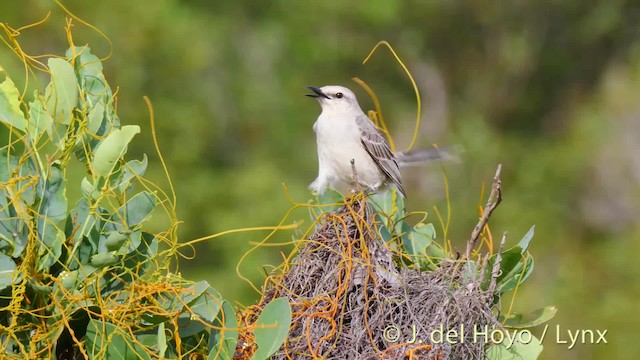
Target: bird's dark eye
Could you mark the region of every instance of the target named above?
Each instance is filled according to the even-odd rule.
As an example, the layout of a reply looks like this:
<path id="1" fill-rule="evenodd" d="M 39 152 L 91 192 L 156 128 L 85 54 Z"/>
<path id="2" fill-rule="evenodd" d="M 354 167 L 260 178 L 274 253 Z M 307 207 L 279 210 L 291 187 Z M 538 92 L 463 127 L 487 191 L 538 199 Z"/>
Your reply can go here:
<path id="1" fill-rule="evenodd" d="M 338 98 L 338 99 L 343 97 L 344 96 L 343 93 L 339 92 L 335 94 L 335 97 Z"/>

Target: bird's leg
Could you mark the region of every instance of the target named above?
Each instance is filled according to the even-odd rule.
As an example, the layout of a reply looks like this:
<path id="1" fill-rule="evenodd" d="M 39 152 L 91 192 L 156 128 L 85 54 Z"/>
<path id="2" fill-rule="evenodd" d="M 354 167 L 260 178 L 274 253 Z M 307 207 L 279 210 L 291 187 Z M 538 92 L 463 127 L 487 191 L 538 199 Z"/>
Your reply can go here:
<path id="1" fill-rule="evenodd" d="M 352 171 L 352 179 L 354 183 L 355 188 L 351 190 L 352 194 L 354 194 L 354 195 L 360 192 L 358 175 L 357 172 L 355 165 L 355 160 L 353 159 L 350 160 Z"/>

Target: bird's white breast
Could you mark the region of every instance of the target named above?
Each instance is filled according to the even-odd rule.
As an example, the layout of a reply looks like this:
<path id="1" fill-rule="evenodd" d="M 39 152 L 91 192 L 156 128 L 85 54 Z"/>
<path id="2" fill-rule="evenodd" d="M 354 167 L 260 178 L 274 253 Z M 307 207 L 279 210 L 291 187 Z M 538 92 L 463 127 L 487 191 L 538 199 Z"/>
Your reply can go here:
<path id="1" fill-rule="evenodd" d="M 319 164 L 319 178 L 324 178 L 329 186 L 338 187 L 342 183 L 351 183 L 353 173 L 350 160 L 354 159 L 358 176 L 359 182 L 371 188 L 377 188 L 383 183 L 385 178 L 381 171 L 362 145 L 360 131 L 355 120 L 357 114 L 343 115 L 337 116 L 331 112 L 323 111 L 314 125 L 317 140 Z"/>

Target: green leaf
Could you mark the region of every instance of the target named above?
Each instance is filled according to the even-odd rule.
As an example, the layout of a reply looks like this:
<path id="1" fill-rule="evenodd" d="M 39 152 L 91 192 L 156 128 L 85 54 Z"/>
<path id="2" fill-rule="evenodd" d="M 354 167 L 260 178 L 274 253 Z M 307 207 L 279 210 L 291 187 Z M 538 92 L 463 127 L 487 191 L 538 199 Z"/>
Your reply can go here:
<path id="1" fill-rule="evenodd" d="M 381 222 L 380 221 L 378 229 L 380 236 L 385 242 L 388 242 L 394 239 L 394 237 L 389 230 L 390 229 L 386 226 Z"/>
<path id="2" fill-rule="evenodd" d="M 168 312 L 181 312 L 186 304 L 191 302 L 199 297 L 211 287 L 207 281 L 201 281 L 184 288 L 179 294 L 171 293 L 163 293 L 159 294 L 157 299 L 158 303 L 158 306 Z M 144 320 L 154 323 L 158 323 L 150 317 L 148 317 Z"/>
<path id="3" fill-rule="evenodd" d="M 193 301 L 188 304 L 188 308 L 201 319 L 209 323 L 213 323 L 217 317 L 223 302 L 221 295 L 217 291 L 212 288 L 208 288 L 207 291 Z"/>
<path id="4" fill-rule="evenodd" d="M 49 58 L 48 65 L 51 75 L 51 82 L 47 87 L 45 92 L 46 106 L 49 113 L 53 115 L 56 124 L 68 125 L 71 123 L 73 110 L 78 103 L 78 84 L 73 67 L 68 61 L 58 58 Z"/>
<path id="5" fill-rule="evenodd" d="M 67 216 L 67 202 L 65 186 L 65 175 L 63 171 L 62 166 L 59 162 L 54 162 L 50 167 L 50 172 L 46 181 L 44 184 L 44 192 L 40 207 L 40 214 L 45 218 L 51 221 L 57 226 L 62 228 Z"/>
<path id="6" fill-rule="evenodd" d="M 374 206 L 383 219 L 385 225 L 391 229 L 404 215 L 404 199 L 398 193 L 396 189 L 377 193 L 370 196 L 371 199 Z"/>
<path id="7" fill-rule="evenodd" d="M 82 136 L 78 136 L 76 139 L 76 155 L 79 160 L 84 162 L 89 155 L 93 154 L 94 150 L 104 136 L 113 130 L 106 121 L 104 100 L 101 98 L 97 98 L 94 106 L 89 108 L 86 118 L 86 127 L 82 131 Z"/>
<path id="8" fill-rule="evenodd" d="M 500 343 L 494 344 L 488 347 L 486 351 L 486 360 L 536 360 L 544 348 L 541 343 L 535 336 L 531 335 L 531 342 L 524 344 L 516 340 L 509 348 L 509 341 L 506 340 Z"/>
<path id="9" fill-rule="evenodd" d="M 120 249 L 125 242 L 129 239 L 129 235 L 118 231 L 110 232 L 105 241 L 105 246 L 107 251 L 116 251 Z"/>
<path id="10" fill-rule="evenodd" d="M 532 238 L 533 238 L 534 234 L 535 225 L 534 224 L 520 241 L 517 245 L 521 247 L 521 253 L 524 253 L 527 249 Z"/>
<path id="11" fill-rule="evenodd" d="M 413 257 L 415 261 L 423 263 L 433 263 L 432 259 L 440 259 L 445 258 L 445 253 L 435 241 L 436 233 L 435 228 L 432 223 L 427 224 L 419 223 L 412 229 L 407 226 L 405 226 L 403 221 L 403 234 L 402 239 L 403 245 L 407 254 Z"/>
<path id="12" fill-rule="evenodd" d="M 41 256 L 38 261 L 38 270 L 43 270 L 47 269 L 57 261 L 62 252 L 62 246 L 66 238 L 64 231 L 67 214 L 67 199 L 65 193 L 64 175 L 60 163 L 54 162 L 50 167 L 50 171 L 47 178 L 43 183 L 42 188 L 42 199 L 40 205 L 38 221 L 38 231 L 39 237 L 43 246 L 39 246 L 39 253 Z"/>
<path id="13" fill-rule="evenodd" d="M 102 99 L 99 99 L 93 108 L 90 109 L 87 118 L 87 131 L 91 134 L 95 135 L 99 135 L 99 131 L 102 125 L 104 118 L 105 107 Z"/>
<path id="14" fill-rule="evenodd" d="M 111 97 L 111 94 L 110 97 L 106 99 L 106 108 L 105 112 L 107 121 L 106 123 L 112 128 L 119 128 L 120 126 L 120 120 L 115 111 L 114 102 L 115 104 L 115 97 Z"/>
<path id="15" fill-rule="evenodd" d="M 89 108 L 93 108 L 102 99 L 106 104 L 106 99 L 112 96 L 111 91 L 102 73 L 103 67 L 98 57 L 92 54 L 88 46 L 69 48 L 66 53 L 66 58 L 71 58 L 75 55 L 75 64 L 78 75 L 79 82 L 83 92 L 87 104 Z"/>
<path id="16" fill-rule="evenodd" d="M 85 338 L 86 340 L 85 347 L 89 355 L 90 359 L 116 359 L 125 360 L 152 359 L 147 352 L 142 346 L 132 340 L 130 336 L 115 325 L 102 321 L 91 319 L 87 327 Z"/>
<path id="17" fill-rule="evenodd" d="M 159 240 L 153 235 L 145 232 L 137 231 L 131 232 L 129 247 L 122 247 L 119 251 L 120 254 L 127 253 L 123 261 L 125 268 L 135 270 L 140 277 L 152 264 L 155 264 L 155 257 L 158 253 L 158 248 Z"/>
<path id="18" fill-rule="evenodd" d="M 327 189 L 324 193 L 318 196 L 318 204 L 324 205 L 335 204 L 340 204 L 344 203 L 345 200 L 341 193 L 332 189 Z"/>
<path id="19" fill-rule="evenodd" d="M 500 265 L 501 273 L 497 280 L 499 282 L 505 278 L 513 269 L 517 267 L 523 256 L 520 246 L 515 246 L 501 253 L 501 260 Z M 497 254 L 494 254 L 491 259 L 494 261 L 490 260 L 488 269 L 492 269 L 493 265 L 497 257 Z"/>
<path id="20" fill-rule="evenodd" d="M 27 284 L 28 288 L 34 292 L 35 294 L 40 295 L 49 296 L 53 291 L 53 287 L 49 285 L 44 285 L 40 284 L 38 280 L 33 278 L 29 278 L 28 280 L 27 278 Z"/>
<path id="21" fill-rule="evenodd" d="M 158 306 L 167 313 L 180 313 L 183 311 L 185 304 L 192 301 L 204 293 L 209 288 L 209 284 L 204 280 L 181 290 L 180 294 L 176 294 L 172 292 L 168 293 L 159 293 L 156 298 Z M 140 317 L 143 321 L 149 324 L 159 324 L 168 320 L 168 316 L 154 314 L 152 313 L 145 313 Z"/>
<path id="22" fill-rule="evenodd" d="M 115 112 L 111 105 L 107 106 L 105 103 L 113 100 L 106 96 L 94 96 L 87 89 L 82 89 L 85 97 L 85 104 L 88 108 L 88 112 L 86 117 L 87 121 L 87 125 L 82 136 L 79 136 L 76 141 L 76 157 L 83 162 L 89 157 L 93 155 L 96 148 L 108 134 L 112 132 L 120 126 L 110 122 L 108 113 Z M 106 89 L 110 96 L 110 90 Z M 106 91 L 103 87 L 102 91 Z M 96 104 L 92 106 L 89 104 Z M 94 79 L 90 81 L 96 81 Z"/>
<path id="23" fill-rule="evenodd" d="M 67 258 L 71 261 L 69 269 L 85 268 L 90 262 L 91 256 L 95 255 L 97 252 L 99 241 L 101 237 L 98 230 L 94 228 L 89 228 L 87 235 L 82 238 L 78 243 L 74 243 L 74 247 L 73 252 L 76 256 Z"/>
<path id="24" fill-rule="evenodd" d="M 4 289 L 11 285 L 14 277 L 14 273 L 16 265 L 12 258 L 8 256 L 1 252 L 0 253 L 0 290 Z"/>
<path id="25" fill-rule="evenodd" d="M 49 268 L 58 261 L 62 253 L 62 248 L 65 238 L 64 232 L 52 224 L 45 221 L 39 221 L 39 235 L 41 242 L 41 244 L 38 249 L 37 267 L 38 271 L 48 271 Z"/>
<path id="26" fill-rule="evenodd" d="M 186 321 L 182 322 L 178 328 L 180 337 L 185 338 L 198 333 L 199 332 L 211 328 L 205 324 L 213 325 L 217 317 L 223 302 L 222 298 L 218 292 L 212 288 L 208 288 L 205 292 L 194 300 L 187 304 Z"/>
<path id="27" fill-rule="evenodd" d="M 59 274 L 58 279 L 60 282 L 60 284 L 64 289 L 69 290 L 73 289 L 76 285 L 78 280 L 78 270 L 75 270 L 70 272 L 64 271 Z"/>
<path id="28" fill-rule="evenodd" d="M 109 252 L 101 253 L 91 256 L 90 261 L 90 265 L 97 267 L 102 267 L 112 265 L 116 263 L 120 260 L 120 256 L 114 251 Z"/>
<path id="29" fill-rule="evenodd" d="M 128 145 L 134 136 L 140 132 L 140 127 L 136 125 L 128 125 L 118 129 L 116 129 L 105 138 L 96 149 L 92 163 L 92 168 L 95 174 L 101 176 L 106 177 L 110 175 L 116 164 L 125 153 Z"/>
<path id="30" fill-rule="evenodd" d="M 222 305 L 222 311 L 216 322 L 217 327 L 210 330 L 209 351 L 208 360 L 220 359 L 225 360 L 232 359 L 234 356 L 238 338 L 238 326 L 237 321 L 233 307 L 225 300 Z"/>
<path id="31" fill-rule="evenodd" d="M 148 160 L 146 154 L 143 154 L 143 158 L 141 161 L 137 160 L 132 160 L 127 162 L 123 169 L 123 174 L 117 186 L 120 193 L 124 193 L 130 187 L 132 182 L 135 178 L 140 177 L 145 173 L 148 164 Z"/>
<path id="32" fill-rule="evenodd" d="M 291 321 L 291 308 L 287 297 L 280 297 L 267 304 L 258 318 L 256 322 L 256 327 L 254 331 L 255 341 L 258 347 L 251 360 L 263 360 L 268 358 L 276 352 L 283 344 L 289 332 Z"/>
<path id="33" fill-rule="evenodd" d="M 513 289 L 517 286 L 525 281 L 529 276 L 533 270 L 534 264 L 533 257 L 527 252 L 524 256 L 520 255 L 520 260 L 512 269 L 507 272 L 502 274 L 498 279 L 497 285 L 497 289 L 502 293 L 509 291 Z"/>
<path id="34" fill-rule="evenodd" d="M 533 257 L 527 252 L 523 254 L 521 247 L 517 245 L 501 253 L 502 259 L 500 265 L 500 274 L 497 279 L 496 284 L 496 290 L 502 293 L 506 292 L 514 288 L 520 283 L 524 282 L 532 272 L 534 265 Z M 483 289 L 487 289 L 490 280 L 493 267 L 498 254 L 494 254 L 489 260 L 485 271 L 485 278 L 482 285 Z"/>
<path id="35" fill-rule="evenodd" d="M 115 292 L 119 292 L 118 296 L 124 295 L 126 299 L 126 293 L 122 291 L 126 285 L 142 277 L 150 267 L 157 265 L 154 258 L 158 253 L 158 239 L 150 234 L 137 231 L 130 234 L 130 239 L 129 246 L 123 246 L 118 251 L 106 252 L 106 246 L 103 244 L 99 245 L 99 253 L 91 257 L 90 263 L 95 266 L 111 266 L 110 271 L 104 273 L 104 281 L 100 285 L 100 295 L 104 297 Z M 167 321 L 165 316 L 161 321 L 154 321 L 162 317 L 147 316 L 143 315 L 144 320 L 153 324 L 158 324 L 163 321 Z M 137 244 L 137 248 L 130 249 Z M 152 321 L 147 320 L 146 318 L 152 319 Z M 170 295 L 175 298 L 174 294 Z"/>
<path id="36" fill-rule="evenodd" d="M 53 119 L 49 113 L 45 110 L 41 100 L 40 99 L 37 90 L 34 95 L 34 100 L 29 103 L 29 135 L 33 142 L 37 141 L 41 134 L 46 131 L 50 134 L 52 129 L 53 123 Z"/>
<path id="37" fill-rule="evenodd" d="M 139 334 L 135 337 L 138 343 L 143 346 L 153 351 L 157 351 L 157 346 L 158 334 L 150 333 L 142 333 L 144 334 Z M 164 323 L 160 324 L 164 326 Z"/>
<path id="38" fill-rule="evenodd" d="M 10 126 L 23 132 L 27 129 L 27 122 L 20 108 L 20 97 L 19 92 L 12 80 L 9 77 L 5 76 L 5 80 L 0 83 L 0 121 Z M 0 66 L 0 75 L 5 73 L 4 69 Z"/>
<path id="39" fill-rule="evenodd" d="M 9 148 L 6 146 L 0 148 L 0 161 L 2 162 L 0 168 L 0 182 L 6 183 L 10 181 L 12 178 L 14 170 L 19 166 L 20 159 L 16 156 L 10 153 Z"/>
<path id="40" fill-rule="evenodd" d="M 157 337 L 157 342 L 158 354 L 160 358 L 164 358 L 167 348 L 167 343 L 164 323 L 161 323 L 158 328 Z"/>
<path id="41" fill-rule="evenodd" d="M 112 220 L 116 222 L 124 221 L 125 228 L 131 228 L 137 226 L 147 219 L 156 206 L 156 198 L 153 194 L 146 191 L 144 191 L 137 194 L 133 197 L 124 205 L 119 208 L 116 216 Z"/>
<path id="42" fill-rule="evenodd" d="M 150 242 L 143 238 L 143 232 L 140 230 L 136 230 L 128 232 L 129 234 L 127 246 L 121 247 L 118 252 L 121 254 L 129 254 L 136 253 L 132 255 L 135 257 L 141 255 L 144 257 L 149 257 L 149 251 L 148 253 Z M 151 235 L 152 240 L 154 235 Z M 141 251 L 144 254 L 140 254 Z"/>
<path id="43" fill-rule="evenodd" d="M 83 195 L 86 199 L 92 199 L 94 200 L 98 198 L 99 192 L 96 188 L 96 186 L 86 177 L 85 176 L 82 180 L 80 185 L 81 191 Z"/>
<path id="44" fill-rule="evenodd" d="M 321 216 L 325 213 L 337 210 L 340 206 L 340 204 L 344 204 L 345 200 L 343 196 L 338 192 L 332 189 L 327 189 L 323 194 L 316 196 L 315 200 L 310 200 L 309 203 L 311 205 L 326 205 L 324 206 L 310 206 L 309 209 L 312 222 L 317 220 Z"/>
<path id="45" fill-rule="evenodd" d="M 69 269 L 76 269 L 82 264 L 88 264 L 91 255 L 96 253 L 99 237 L 99 233 L 95 227 L 97 220 L 97 215 L 91 213 L 87 199 L 80 199 L 75 208 L 70 211 L 67 223 L 65 234 L 67 238 L 73 238 L 73 243 L 72 256 L 69 256 Z"/>
<path id="46" fill-rule="evenodd" d="M 502 318 L 498 321 L 503 322 L 504 327 L 520 329 L 534 327 L 539 325 L 550 320 L 556 315 L 557 311 L 557 306 L 545 306 L 544 308 L 538 309 L 529 314 L 525 315 L 521 314 L 513 314 L 505 319 Z"/>
<path id="47" fill-rule="evenodd" d="M 20 159 L 16 156 L 10 154 L 8 148 L 5 147 L 0 149 L 0 183 L 7 184 L 0 189 L 0 240 L 0 250 L 8 247 L 12 250 L 5 250 L 6 253 L 16 258 L 23 252 L 28 240 L 28 234 L 29 228 L 25 225 L 33 221 L 28 207 L 34 204 L 36 197 L 36 186 L 33 180 L 37 175 L 32 160 L 28 158 L 20 164 Z M 21 178 L 22 180 L 16 182 L 11 179 Z"/>
<path id="48" fill-rule="evenodd" d="M 434 240 L 435 234 L 435 230 L 431 234 L 429 227 L 422 232 L 418 232 L 406 225 L 403 237 L 403 245 L 407 254 L 412 256 L 416 256 L 425 255 L 425 250 Z"/>

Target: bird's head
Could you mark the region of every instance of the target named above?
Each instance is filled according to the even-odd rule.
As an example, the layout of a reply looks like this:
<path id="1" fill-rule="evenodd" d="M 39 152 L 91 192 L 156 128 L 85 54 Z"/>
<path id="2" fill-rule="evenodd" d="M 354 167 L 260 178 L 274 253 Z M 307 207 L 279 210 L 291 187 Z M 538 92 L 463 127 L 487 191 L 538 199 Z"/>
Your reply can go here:
<path id="1" fill-rule="evenodd" d="M 354 93 L 346 87 L 338 86 L 326 86 L 319 88 L 311 86 L 306 87 L 311 90 L 314 94 L 306 94 L 306 96 L 312 97 L 317 99 L 322 107 L 323 111 L 342 111 L 344 112 L 356 110 L 362 112 Z"/>

